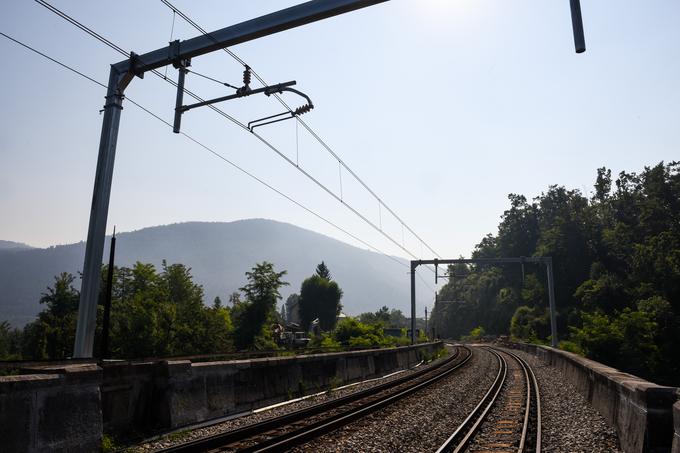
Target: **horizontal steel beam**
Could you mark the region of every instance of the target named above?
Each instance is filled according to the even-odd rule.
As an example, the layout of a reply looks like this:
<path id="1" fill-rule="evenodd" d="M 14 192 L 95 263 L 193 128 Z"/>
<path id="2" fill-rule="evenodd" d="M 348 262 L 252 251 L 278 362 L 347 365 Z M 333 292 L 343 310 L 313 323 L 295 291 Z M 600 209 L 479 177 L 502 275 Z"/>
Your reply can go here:
<path id="1" fill-rule="evenodd" d="M 223 48 L 232 46 L 290 29 L 362 8 L 385 2 L 386 0 L 313 0 L 284 9 L 203 35 L 179 42 L 179 50 L 176 45 L 170 45 L 141 55 L 137 55 L 132 59 L 127 59 L 115 64 L 115 68 L 121 73 L 132 73 L 140 76 L 148 71 L 168 65 L 180 60 L 196 57 Z"/>

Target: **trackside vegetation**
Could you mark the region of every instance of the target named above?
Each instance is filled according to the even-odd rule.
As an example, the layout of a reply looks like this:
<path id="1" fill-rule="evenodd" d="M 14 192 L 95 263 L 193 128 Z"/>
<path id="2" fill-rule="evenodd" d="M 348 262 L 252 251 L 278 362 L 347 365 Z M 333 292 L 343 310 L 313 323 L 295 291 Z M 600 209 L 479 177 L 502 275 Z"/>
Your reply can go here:
<path id="1" fill-rule="evenodd" d="M 285 323 L 276 307 L 281 297 L 279 290 L 287 284 L 284 271 L 277 271 L 272 263 L 259 263 L 245 273 L 245 285 L 229 296 L 227 305 L 218 296 L 210 306 L 204 304 L 203 288 L 194 282 L 191 269 L 184 265 L 163 263 L 160 269 L 151 264 L 138 262 L 132 267 L 114 267 L 113 277 L 110 340 L 110 357 L 127 359 L 228 353 L 239 351 L 275 350 L 279 348 L 274 338 L 272 327 Z M 307 304 L 307 318 L 320 318 L 322 329 L 312 339 L 310 346 L 330 351 L 360 348 L 386 347 L 410 344 L 406 336 L 406 318 L 398 311 L 384 307 L 376 312 L 360 315 L 363 322 L 345 317 L 336 325 L 337 316 L 340 312 L 342 291 L 322 261 L 314 275 L 303 282 L 301 293 Z M 12 328 L 7 322 L 0 322 L 0 360 L 21 360 L 60 359 L 69 357 L 73 348 L 79 300 L 76 277 L 66 272 L 55 277 L 54 282 L 40 298 L 43 309 L 35 320 L 21 329 Z M 102 292 L 98 309 L 94 356 L 101 357 L 101 341 L 106 265 L 102 270 Z M 397 328 L 398 335 L 384 335 L 387 327 Z"/>
<path id="2" fill-rule="evenodd" d="M 554 264 L 560 346 L 622 370 L 665 384 L 678 384 L 680 380 L 680 363 L 677 359 L 680 334 L 680 162 L 672 162 L 645 168 L 640 174 L 621 172 L 615 179 L 608 168 L 598 169 L 593 190 L 588 194 L 558 186 L 550 186 L 547 191 L 530 201 L 522 195 L 509 194 L 510 206 L 502 215 L 497 234 L 484 237 L 474 250 L 473 257 L 552 256 Z M 443 337 L 459 338 L 480 327 L 489 335 L 510 335 L 517 339 L 539 343 L 549 343 L 550 329 L 544 269 L 527 264 L 523 269 L 519 266 L 451 266 L 449 283 L 441 291 L 433 315 L 436 332 Z"/>

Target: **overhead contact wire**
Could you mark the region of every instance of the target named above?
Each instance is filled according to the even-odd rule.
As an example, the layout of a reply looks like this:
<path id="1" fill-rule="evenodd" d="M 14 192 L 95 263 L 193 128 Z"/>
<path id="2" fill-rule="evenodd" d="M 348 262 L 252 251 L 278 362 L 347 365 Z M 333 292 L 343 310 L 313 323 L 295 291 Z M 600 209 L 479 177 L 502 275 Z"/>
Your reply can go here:
<path id="1" fill-rule="evenodd" d="M 341 232 L 374 251 L 405 267 L 409 266 L 397 258 L 388 254 L 331 221 L 315 211 L 309 208 L 257 176 L 241 167 L 210 147 L 201 142 L 185 132 L 180 133 L 191 141 L 238 170 L 276 193 Z M 44 53 L 0 31 L 0 35 L 10 40 L 66 69 L 103 88 L 107 88 L 107 85 L 60 61 L 55 59 Z M 158 115 L 132 99 L 126 96 L 128 101 L 143 111 L 170 128 L 173 125 Z"/>
<path id="2" fill-rule="evenodd" d="M 258 134 L 249 130 L 247 126 L 235 118 L 213 105 L 208 105 L 209 108 L 245 130 L 250 132 L 271 149 L 281 156 L 290 164 L 295 167 L 321 188 L 339 201 L 362 220 L 381 234 L 412 258 L 417 259 L 415 255 L 384 232 L 365 216 L 348 204 L 343 202 L 337 195 L 292 161 L 268 141 Z M 85 25 L 43 0 L 34 0 L 39 4 L 106 45 L 115 50 L 123 56 L 129 57 L 130 53 Z M 301 121 L 304 127 L 368 190 L 398 221 L 410 231 L 410 227 L 397 217 L 393 212 L 363 181 L 359 180 L 355 173 L 345 164 L 311 128 Z M 166 0 L 160 0 L 181 17 L 205 35 L 216 41 L 217 40 L 204 30 L 182 12 Z M 177 83 L 166 77 L 160 72 L 154 69 L 152 73 L 177 88 Z M 224 48 L 225 51 L 243 65 L 248 65 L 229 49 Z M 204 99 L 187 89 L 183 91 L 201 103 Z M 254 71 L 250 72 L 266 87 L 265 81 Z M 277 99 L 290 110 L 286 103 L 276 95 Z M 420 242 L 425 243 L 415 233 Z M 433 273 L 433 269 L 428 267 Z"/>
<path id="3" fill-rule="evenodd" d="M 440 258 L 442 257 L 390 208 L 331 148 L 305 121 L 296 115 L 296 120 L 339 162 L 379 203 L 383 205 L 388 212 L 393 215 L 396 220 L 405 226 L 405 228 L 436 256 Z M 178 15 L 197 30 L 210 38 L 215 42 L 218 40 L 184 13 L 167 0 L 160 1 L 172 10 L 177 12 Z M 222 49 L 241 64 L 250 68 L 253 75 L 263 86 L 267 86 L 266 81 L 249 65 L 232 51 L 226 47 Z M 278 93 L 274 93 L 274 97 L 289 111 L 292 111 L 291 107 L 286 103 Z"/>

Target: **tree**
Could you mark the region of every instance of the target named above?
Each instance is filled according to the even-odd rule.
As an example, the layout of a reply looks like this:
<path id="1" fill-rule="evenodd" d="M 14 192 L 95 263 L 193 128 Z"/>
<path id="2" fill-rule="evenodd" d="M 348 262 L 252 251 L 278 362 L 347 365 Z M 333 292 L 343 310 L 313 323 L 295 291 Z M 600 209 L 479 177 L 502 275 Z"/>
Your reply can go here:
<path id="1" fill-rule="evenodd" d="M 229 298 L 229 302 L 233 308 L 234 307 L 235 307 L 242 302 L 241 299 L 241 295 L 240 293 L 235 291 L 230 294 Z"/>
<path id="2" fill-rule="evenodd" d="M 308 329 L 312 321 L 317 318 L 319 318 L 320 328 L 325 331 L 332 330 L 335 325 L 337 318 L 342 308 L 340 301 L 342 297 L 342 291 L 336 282 L 330 281 L 315 274 L 302 282 L 300 293 L 299 306 L 301 322 L 303 328 Z"/>
<path id="3" fill-rule="evenodd" d="M 323 260 L 317 267 L 316 270 L 316 275 L 317 275 L 322 278 L 327 280 L 331 280 L 332 279 L 331 274 L 328 268 L 325 264 Z"/>
<path id="4" fill-rule="evenodd" d="M 612 181 L 611 176 L 611 170 L 603 167 L 597 169 L 597 176 L 595 186 L 595 190 L 594 199 L 600 203 L 604 203 L 607 199 L 611 191 L 611 185 Z"/>
<path id="5" fill-rule="evenodd" d="M 232 327 L 230 311 L 222 306 L 218 298 L 211 309 L 203 305 L 203 289 L 194 283 L 189 268 L 180 264 L 163 264 L 163 271 L 159 274 L 152 264 L 136 263 L 132 268 L 116 267 L 113 273 L 110 349 L 113 356 L 122 358 L 160 357 L 185 354 L 224 352 L 232 350 Z M 50 359 L 63 358 L 70 355 L 73 345 L 79 298 L 78 291 L 73 288 L 74 277 L 69 274 L 61 274 L 40 300 L 46 306 L 36 320 L 24 327 L 22 343 L 23 358 Z M 94 351 L 97 355 L 101 334 L 101 304 L 98 309 Z M 102 275 L 106 275 L 106 267 L 102 267 Z"/>
<path id="6" fill-rule="evenodd" d="M 661 163 L 637 173 L 623 171 L 613 180 L 611 171 L 604 167 L 597 169 L 593 194 L 588 198 L 578 191 L 554 185 L 529 202 L 523 195 L 509 194 L 509 207 L 503 214 L 496 234 L 485 235 L 475 249 L 473 257 L 551 256 L 554 264 L 555 292 L 558 310 L 557 325 L 561 339 L 571 340 L 570 347 L 607 364 L 672 386 L 680 377 L 680 366 L 674 356 L 680 329 L 680 162 Z M 490 334 L 506 334 L 509 328 L 513 336 L 531 341 L 546 342 L 550 334 L 545 307 L 547 303 L 544 268 L 526 265 L 523 273 L 520 266 L 498 266 L 471 265 L 469 274 L 454 278 L 440 290 L 439 302 L 433 311 L 433 323 L 440 335 L 452 337 L 463 335 L 474 327 L 481 326 Z"/>
<path id="7" fill-rule="evenodd" d="M 245 349 L 254 346 L 258 336 L 266 337 L 268 332 L 263 329 L 268 318 L 273 318 L 277 300 L 281 298 L 279 291 L 280 287 L 289 284 L 281 279 L 287 271 L 275 272 L 273 264 L 268 262 L 258 264 L 245 274 L 249 282 L 240 289 L 244 294 L 247 301 L 240 304 L 235 312 L 236 317 L 235 344 L 238 349 Z"/>
<path id="8" fill-rule="evenodd" d="M 74 345 L 79 293 L 73 286 L 76 277 L 69 273 L 63 273 L 56 277 L 53 287 L 47 287 L 47 292 L 42 294 L 39 302 L 47 307 L 39 314 L 37 319 L 24 327 L 22 352 L 25 359 L 65 358 L 70 356 Z"/>
<path id="9" fill-rule="evenodd" d="M 0 324 L 0 360 L 17 360 L 21 358 L 21 346 L 22 334 L 21 330 L 11 327 L 7 321 L 2 321 Z"/>

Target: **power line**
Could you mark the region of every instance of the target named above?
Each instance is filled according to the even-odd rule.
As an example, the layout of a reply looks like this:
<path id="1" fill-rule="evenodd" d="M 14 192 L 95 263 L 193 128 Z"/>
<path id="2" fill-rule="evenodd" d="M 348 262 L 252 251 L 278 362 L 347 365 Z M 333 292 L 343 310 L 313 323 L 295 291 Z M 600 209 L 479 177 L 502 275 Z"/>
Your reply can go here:
<path id="1" fill-rule="evenodd" d="M 310 134 L 314 138 L 338 161 L 340 165 L 346 169 L 383 207 L 415 237 L 433 253 L 440 258 L 442 257 L 434 250 L 379 197 L 340 157 L 305 121 L 298 116 L 296 118 Z M 177 8 L 168 0 L 160 0 L 169 8 L 197 30 L 217 42 L 215 38 L 186 14 Z M 241 64 L 250 68 L 252 73 L 263 86 L 267 86 L 265 80 L 249 65 L 228 48 L 223 48 L 224 51 Z M 279 94 L 275 93 L 274 96 L 288 111 L 292 111 L 291 107 L 285 102 Z"/>
<path id="2" fill-rule="evenodd" d="M 261 141 L 295 167 L 321 188 L 335 198 L 348 209 L 398 247 L 413 258 L 418 258 L 403 245 L 399 243 L 350 205 L 345 202 L 329 189 L 301 168 L 290 160 L 274 146 L 261 136 L 254 134 Z M 130 54 L 114 43 L 70 16 L 54 7 L 44 0 L 34 0 L 38 3 L 96 39 L 115 50 L 126 58 Z M 213 105 L 207 105 L 214 111 L 245 130 L 249 130 L 247 126 L 225 112 Z M 305 123 L 301 122 L 336 158 L 340 164 L 345 166 L 356 179 L 357 177 L 341 160 Z M 360 181 L 379 202 L 394 215 L 401 224 L 411 231 L 410 227 L 398 218 L 364 183 Z M 155 75 L 177 88 L 177 83 L 168 78 L 157 70 L 152 70 Z M 205 101 L 201 97 L 185 88 L 184 92 L 200 102 Z M 228 49 L 223 49 L 243 65 L 246 63 Z M 419 273 L 415 273 L 432 292 L 435 292 L 426 282 Z M 186 15 L 174 9 L 183 19 L 191 21 Z M 262 84 L 267 85 L 262 78 L 253 71 L 253 73 Z M 136 104 L 148 113 L 161 120 L 161 118 Z M 290 109 L 280 97 L 275 95 L 286 108 Z M 372 247 L 361 240 L 357 238 L 362 244 Z M 374 247 L 378 252 L 393 258 Z M 420 240 L 421 246 L 425 242 L 413 233 Z M 428 266 L 429 270 L 434 273 L 433 269 Z M 192 25 L 197 26 L 192 20 Z"/>
<path id="3" fill-rule="evenodd" d="M 243 129 L 253 133 L 259 140 L 270 148 L 323 190 L 339 201 L 343 205 L 366 223 L 412 258 L 417 259 L 417 255 L 413 253 L 397 241 L 353 207 L 344 201 L 331 190 L 297 164 L 288 159 L 284 154 L 268 141 L 261 136 L 251 131 L 244 124 L 213 105 L 208 105 L 212 110 L 226 118 Z M 57 8 L 53 6 L 44 0 L 34 0 L 38 3 L 96 39 L 112 48 L 126 57 L 130 54 L 114 43 Z M 151 71 L 162 79 L 177 87 L 177 83 L 166 77 L 157 70 Z M 185 14 L 173 7 L 173 11 L 185 20 L 190 20 Z M 188 90 L 184 88 L 184 92 L 202 102 L 202 98 Z M 409 228 L 404 222 L 400 220 L 402 226 Z M 337 155 L 334 155 L 338 160 L 342 165 L 342 162 Z M 190 23 L 196 27 L 199 26 L 192 21 Z M 225 48 L 230 55 L 234 53 Z M 240 63 L 244 61 L 235 56 Z M 381 200 L 377 200 L 388 209 Z M 259 76 L 255 76 L 263 83 L 264 83 Z M 162 0 L 164 3 L 169 4 L 166 0 Z M 211 35 L 206 33 L 206 35 L 212 38 Z M 428 267 L 433 273 L 435 271 Z M 203 29 L 199 29 L 204 33 Z"/>
<path id="4" fill-rule="evenodd" d="M 119 53 L 127 58 L 130 58 L 130 53 L 103 36 L 52 5 L 44 0 L 34 0 L 39 4 L 60 17 Z M 247 126 L 230 115 L 213 105 L 208 105 L 209 108 L 245 130 L 248 130 Z M 154 69 L 151 72 L 171 85 L 176 88 L 178 84 L 171 79 L 169 79 L 159 71 Z M 182 91 L 201 103 L 205 100 L 186 88 Z"/>
<path id="5" fill-rule="evenodd" d="M 185 132 L 180 133 L 194 143 L 215 156 L 289 201 L 331 226 L 372 250 L 405 267 L 409 266 L 397 258 L 384 252 L 371 244 L 345 229 L 293 198 L 227 158 L 207 145 L 206 145 Z M 89 81 L 103 88 L 107 88 L 107 85 L 60 61 L 0 31 L 0 35 L 29 50 L 76 74 Z M 126 97 L 128 101 L 152 117 L 169 127 L 172 128 L 172 124 L 134 100 Z"/>
<path id="6" fill-rule="evenodd" d="M 205 75 L 196 71 L 195 70 L 186 68 L 186 71 L 206 79 L 217 83 L 221 85 L 229 87 L 234 89 L 238 89 L 239 88 L 235 86 L 226 82 L 221 81 L 212 77 Z"/>

